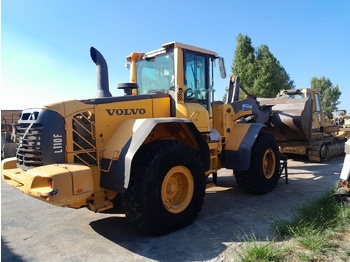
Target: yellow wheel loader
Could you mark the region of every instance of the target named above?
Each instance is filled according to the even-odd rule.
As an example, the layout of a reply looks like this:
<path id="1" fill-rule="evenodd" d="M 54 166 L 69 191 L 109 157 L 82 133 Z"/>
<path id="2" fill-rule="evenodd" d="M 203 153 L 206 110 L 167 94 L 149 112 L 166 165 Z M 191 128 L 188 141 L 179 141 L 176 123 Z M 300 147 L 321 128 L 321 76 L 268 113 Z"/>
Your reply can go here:
<path id="1" fill-rule="evenodd" d="M 274 188 L 280 177 L 280 155 L 276 138 L 268 130 L 272 114 L 281 115 L 281 112 L 273 112 L 269 106 L 261 107 L 255 99 L 222 102 L 214 100 L 214 69 L 217 62 L 222 77 L 226 76 L 223 59 L 212 51 L 176 42 L 163 44 L 158 50 L 146 53 L 133 52 L 126 58 L 130 72 L 130 82 L 118 84 L 118 88 L 124 90 L 125 96 L 113 97 L 109 90 L 107 63 L 101 53 L 94 48 L 89 51 L 97 69 L 98 89 L 95 98 L 58 102 L 41 107 L 23 110 L 17 125 L 15 125 L 17 144 L 16 157 L 2 160 L 2 177 L 4 181 L 29 195 L 54 205 L 78 208 L 85 206 L 96 213 L 113 207 L 113 199 L 119 196 L 129 219 L 146 233 L 158 235 L 167 233 L 192 223 L 201 210 L 208 181 L 217 182 L 217 170 L 224 168 L 232 169 L 238 184 L 244 190 L 254 193 L 267 193 Z M 228 95 L 232 98 L 234 84 L 232 80 Z M 260 120 L 251 123 L 252 118 Z"/>

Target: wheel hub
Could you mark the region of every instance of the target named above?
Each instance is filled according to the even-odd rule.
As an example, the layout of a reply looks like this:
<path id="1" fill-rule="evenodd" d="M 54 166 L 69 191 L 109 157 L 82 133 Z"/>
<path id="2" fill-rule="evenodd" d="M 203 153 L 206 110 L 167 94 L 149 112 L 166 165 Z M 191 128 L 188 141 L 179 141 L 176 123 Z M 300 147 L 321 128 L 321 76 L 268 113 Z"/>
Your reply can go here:
<path id="1" fill-rule="evenodd" d="M 272 178 L 275 171 L 276 165 L 276 157 L 274 152 L 272 149 L 268 149 L 265 153 L 263 159 L 263 171 L 264 175 L 267 179 L 271 179 Z"/>
<path id="2" fill-rule="evenodd" d="M 162 201 L 164 206 L 169 212 L 174 213 L 179 213 L 186 209 L 191 201 L 193 194 L 194 187 L 194 183 L 192 175 L 189 169 L 184 166 L 175 166 L 167 172 L 162 184 L 161 191 Z"/>

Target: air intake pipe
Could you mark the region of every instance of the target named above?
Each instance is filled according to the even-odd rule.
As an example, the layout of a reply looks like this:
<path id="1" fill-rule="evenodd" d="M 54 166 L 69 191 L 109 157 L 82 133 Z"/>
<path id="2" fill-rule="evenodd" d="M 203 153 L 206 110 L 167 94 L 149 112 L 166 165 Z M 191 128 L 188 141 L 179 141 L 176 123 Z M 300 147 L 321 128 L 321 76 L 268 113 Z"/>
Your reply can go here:
<path id="1" fill-rule="evenodd" d="M 107 63 L 106 62 L 103 56 L 98 50 L 91 46 L 90 50 L 90 54 L 93 61 L 96 65 L 97 75 L 97 92 L 95 96 L 97 98 L 101 98 L 110 97 L 112 96 L 109 90 L 108 69 Z"/>

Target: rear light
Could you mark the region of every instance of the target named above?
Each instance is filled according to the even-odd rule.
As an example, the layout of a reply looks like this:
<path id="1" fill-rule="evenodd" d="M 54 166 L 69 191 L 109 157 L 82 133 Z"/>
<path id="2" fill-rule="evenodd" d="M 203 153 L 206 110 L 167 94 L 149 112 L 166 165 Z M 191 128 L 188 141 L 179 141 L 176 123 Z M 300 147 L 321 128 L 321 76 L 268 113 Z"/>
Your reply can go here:
<path id="1" fill-rule="evenodd" d="M 55 188 L 54 187 L 54 183 L 52 179 L 48 179 L 48 187 L 51 189 Z M 50 201 L 50 197 L 48 195 L 45 199 L 46 201 Z"/>
<path id="2" fill-rule="evenodd" d="M 53 189 L 54 187 L 54 183 L 52 179 L 49 179 L 48 184 L 49 188 Z"/>

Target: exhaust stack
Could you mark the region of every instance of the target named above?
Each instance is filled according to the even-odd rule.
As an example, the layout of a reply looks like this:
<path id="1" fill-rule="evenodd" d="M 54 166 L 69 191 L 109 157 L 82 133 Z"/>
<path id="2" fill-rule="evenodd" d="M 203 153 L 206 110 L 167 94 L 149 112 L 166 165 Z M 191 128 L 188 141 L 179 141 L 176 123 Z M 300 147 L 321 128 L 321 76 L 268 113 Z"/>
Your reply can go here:
<path id="1" fill-rule="evenodd" d="M 90 54 L 93 61 L 96 65 L 97 75 L 97 85 L 98 89 L 96 94 L 95 97 L 98 98 L 112 97 L 112 96 L 109 90 L 108 69 L 107 63 L 106 62 L 103 56 L 98 50 L 91 46 L 90 50 Z"/>

